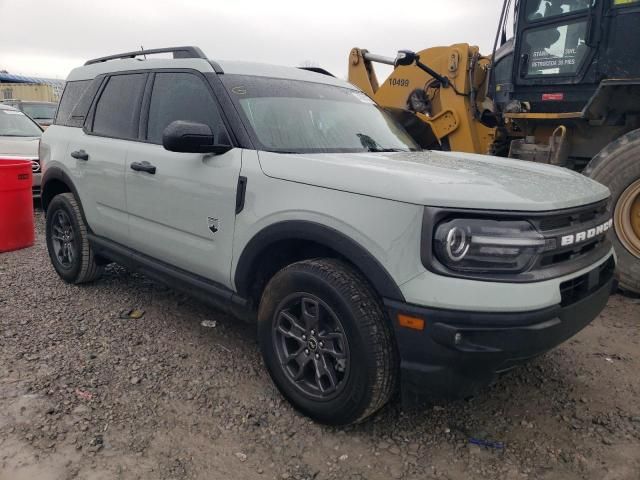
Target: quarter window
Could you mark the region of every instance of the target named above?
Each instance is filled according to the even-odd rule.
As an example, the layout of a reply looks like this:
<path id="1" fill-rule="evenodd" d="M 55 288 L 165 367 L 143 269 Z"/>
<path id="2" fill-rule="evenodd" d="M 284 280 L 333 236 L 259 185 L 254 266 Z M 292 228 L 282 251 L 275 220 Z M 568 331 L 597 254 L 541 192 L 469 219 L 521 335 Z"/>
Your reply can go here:
<path id="1" fill-rule="evenodd" d="M 181 72 L 169 72 L 165 73 L 157 73 L 154 81 L 150 105 L 147 132 L 147 141 L 161 145 L 163 131 L 172 121 L 181 120 L 206 124 L 210 126 L 214 134 L 218 133 L 221 123 L 220 114 L 211 93 L 202 79 L 193 74 Z"/>
<path id="2" fill-rule="evenodd" d="M 127 139 L 134 139 L 138 137 L 139 104 L 145 86 L 146 74 L 134 74 L 116 75 L 109 78 L 96 106 L 92 131 L 96 134 L 111 137 Z"/>
<path id="3" fill-rule="evenodd" d="M 66 83 L 64 91 L 58 109 L 55 121 L 54 123 L 58 125 L 68 125 L 72 112 L 82 96 L 93 80 L 81 80 L 79 81 L 71 81 Z"/>

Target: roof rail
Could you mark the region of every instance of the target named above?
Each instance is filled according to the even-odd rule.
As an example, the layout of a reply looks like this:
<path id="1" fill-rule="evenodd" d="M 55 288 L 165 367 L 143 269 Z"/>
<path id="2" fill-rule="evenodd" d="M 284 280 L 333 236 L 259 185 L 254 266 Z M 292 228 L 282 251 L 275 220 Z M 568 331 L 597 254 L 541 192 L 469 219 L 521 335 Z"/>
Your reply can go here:
<path id="1" fill-rule="evenodd" d="M 196 58 L 207 59 L 207 58 L 200 48 L 193 46 L 184 46 L 182 47 L 174 47 L 136 51 L 102 57 L 93 59 L 86 61 L 84 65 L 89 65 L 108 61 L 117 59 L 134 58 L 138 56 L 166 53 L 173 53 L 173 59 L 184 58 Z"/>

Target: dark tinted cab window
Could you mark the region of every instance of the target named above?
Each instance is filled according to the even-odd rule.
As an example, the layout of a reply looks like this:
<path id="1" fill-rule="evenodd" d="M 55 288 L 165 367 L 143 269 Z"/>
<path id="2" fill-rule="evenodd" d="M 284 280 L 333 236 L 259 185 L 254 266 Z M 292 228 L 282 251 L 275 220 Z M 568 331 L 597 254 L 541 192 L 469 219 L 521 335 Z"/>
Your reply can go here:
<path id="1" fill-rule="evenodd" d="M 67 82 L 58 108 L 56 118 L 54 123 L 57 125 L 62 125 L 66 126 L 69 125 L 69 121 L 72 113 L 75 107 L 93 80 L 82 80 L 80 81 L 75 81 Z"/>
<path id="2" fill-rule="evenodd" d="M 215 135 L 220 131 L 221 122 L 217 107 L 211 93 L 201 78 L 193 74 L 187 73 L 174 72 L 172 73 L 157 73 L 154 81 L 150 106 L 147 133 L 147 140 L 158 144 L 162 144 L 162 134 L 167 125 L 176 120 L 192 121 L 209 125 Z"/>
<path id="3" fill-rule="evenodd" d="M 96 134 L 111 137 L 127 139 L 134 139 L 138 137 L 138 125 L 140 105 L 140 100 L 145 87 L 146 73 L 116 75 L 109 78 L 96 106 L 92 130 Z"/>

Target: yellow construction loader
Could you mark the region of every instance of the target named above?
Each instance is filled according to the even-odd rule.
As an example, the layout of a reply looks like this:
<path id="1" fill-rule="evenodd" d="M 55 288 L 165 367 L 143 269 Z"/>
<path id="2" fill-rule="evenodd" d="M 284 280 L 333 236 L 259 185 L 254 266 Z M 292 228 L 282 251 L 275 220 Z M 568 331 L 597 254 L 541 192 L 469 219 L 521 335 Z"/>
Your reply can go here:
<path id="1" fill-rule="evenodd" d="M 395 115 L 423 148 L 490 154 L 557 165 L 577 170 L 608 186 L 612 193 L 611 211 L 615 226 L 614 244 L 618 256 L 620 288 L 629 292 L 640 293 L 640 54 L 640 0 L 505 0 L 493 51 L 484 56 L 477 47 L 466 44 L 430 48 L 417 52 L 402 50 L 393 59 L 354 47 L 349 56 L 349 81 L 359 87 L 381 106 Z M 394 71 L 380 83 L 373 68 L 376 63 L 392 65 Z"/>

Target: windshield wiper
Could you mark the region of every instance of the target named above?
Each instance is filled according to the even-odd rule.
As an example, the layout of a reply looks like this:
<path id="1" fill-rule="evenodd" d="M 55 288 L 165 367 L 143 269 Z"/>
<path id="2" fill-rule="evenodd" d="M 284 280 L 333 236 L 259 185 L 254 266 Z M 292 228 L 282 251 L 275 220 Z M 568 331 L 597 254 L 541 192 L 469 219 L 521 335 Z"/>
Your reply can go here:
<path id="1" fill-rule="evenodd" d="M 409 150 L 394 148 L 371 148 L 367 150 L 368 152 L 381 153 L 402 152 L 409 152 Z"/>
<path id="2" fill-rule="evenodd" d="M 369 152 L 381 153 L 396 152 L 404 152 L 407 150 L 395 148 L 384 148 L 379 145 L 371 136 L 361 133 L 357 133 L 356 135 L 359 139 L 364 149 Z"/>

